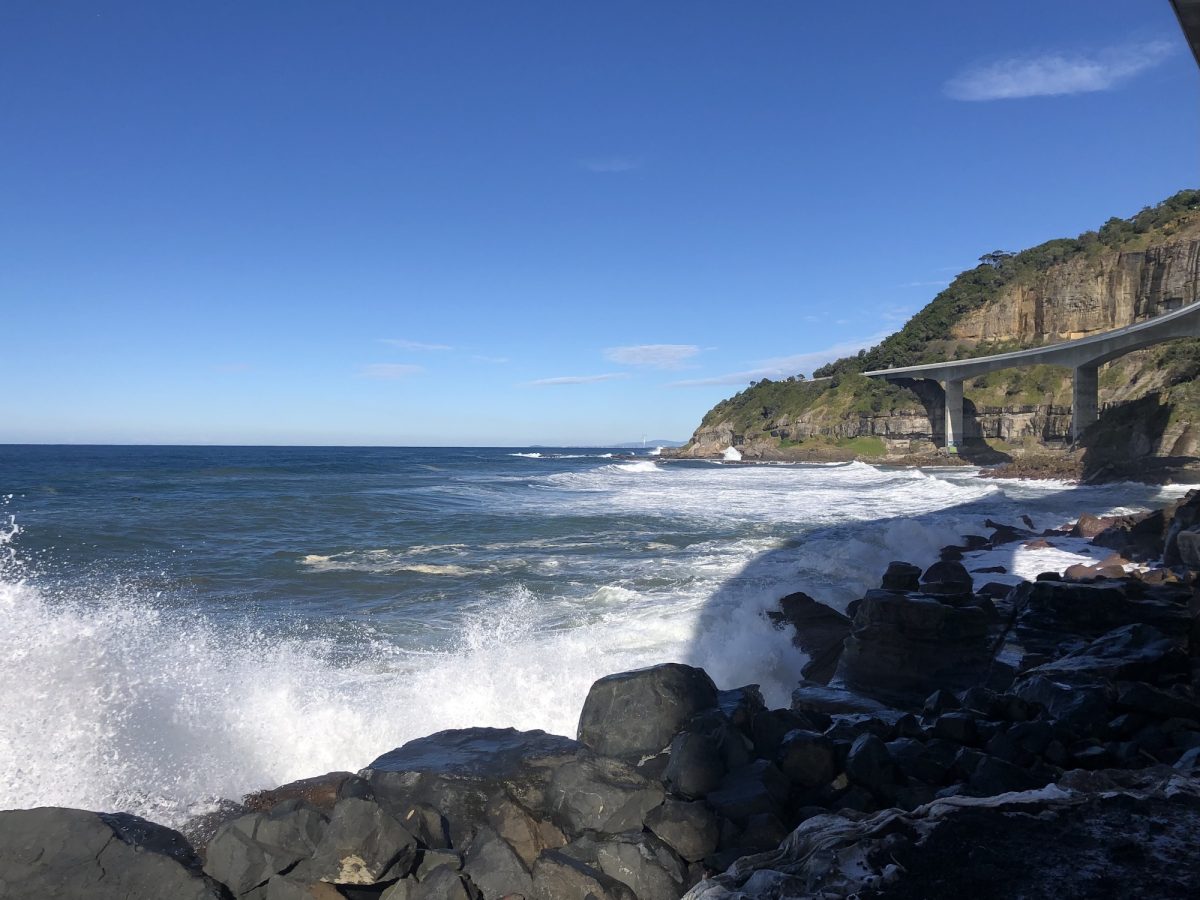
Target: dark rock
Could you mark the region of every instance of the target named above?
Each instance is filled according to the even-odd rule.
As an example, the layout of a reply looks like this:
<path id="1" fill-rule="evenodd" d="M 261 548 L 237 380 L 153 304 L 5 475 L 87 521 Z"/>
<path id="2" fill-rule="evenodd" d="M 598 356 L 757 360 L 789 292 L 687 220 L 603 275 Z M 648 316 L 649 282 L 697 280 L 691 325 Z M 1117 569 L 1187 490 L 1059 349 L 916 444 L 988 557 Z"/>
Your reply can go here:
<path id="1" fill-rule="evenodd" d="M 957 562 L 963 560 L 963 549 L 956 546 L 949 546 L 941 548 L 939 552 L 939 560 L 946 562 Z"/>
<path id="2" fill-rule="evenodd" d="M 434 870 L 427 879 L 416 884 L 409 893 L 410 900 L 480 900 L 481 894 L 458 873 L 447 867 L 441 867 Z"/>
<path id="3" fill-rule="evenodd" d="M 606 875 L 602 872 L 560 851 L 549 850 L 540 855 L 533 869 L 533 900 L 565 900 L 570 897 L 582 900 L 640 900 L 628 886 Z"/>
<path id="4" fill-rule="evenodd" d="M 1200 720 L 1200 706 L 1193 700 L 1151 686 L 1142 682 L 1118 684 L 1116 702 L 1118 707 L 1136 712 L 1147 713 L 1165 719 L 1174 718 Z"/>
<path id="5" fill-rule="evenodd" d="M 291 800 L 279 804 L 269 812 L 258 812 L 243 816 L 222 826 L 208 845 L 204 872 L 226 886 L 236 897 L 264 884 L 273 876 L 287 871 L 302 859 L 312 856 L 325 830 L 327 819 L 320 811 L 298 800 Z"/>
<path id="6" fill-rule="evenodd" d="M 434 849 L 448 849 L 452 847 L 449 822 L 437 809 L 426 803 L 415 803 L 401 814 L 395 816 L 401 823 L 424 847 Z"/>
<path id="7" fill-rule="evenodd" d="M 932 727 L 931 732 L 934 737 L 962 745 L 974 745 L 978 740 L 978 736 L 975 719 L 967 712 L 948 712 L 937 718 Z"/>
<path id="8" fill-rule="evenodd" d="M 719 828 L 716 816 L 703 802 L 686 802 L 668 798 L 665 802 L 647 815 L 646 826 L 684 859 L 690 862 L 698 861 L 714 852 L 718 847 Z"/>
<path id="9" fill-rule="evenodd" d="M 1073 786 L 1064 791 L 1010 796 L 1002 800 L 934 804 L 904 814 L 890 809 L 856 821 L 840 816 L 820 817 L 795 832 L 779 852 L 748 859 L 697 887 L 693 896 L 710 900 L 740 896 L 787 897 L 874 897 L 880 900 L 918 900 L 922 898 L 1062 898 L 1070 900 L 1140 896 L 1174 900 L 1193 897 L 1200 878 L 1200 857 L 1195 852 L 1195 835 L 1200 829 L 1200 798 L 1194 785 L 1184 785 L 1177 771 L 1173 777 L 1153 772 L 1121 785 Z M 773 875 L 787 876 L 787 889 L 753 895 L 746 889 L 752 884 L 771 885 Z M 1107 776 L 1079 773 L 1097 781 Z"/>
<path id="10" fill-rule="evenodd" d="M 1133 624 L 1116 629 L 1057 659 L 1037 667 L 1022 675 L 1023 680 L 1035 676 L 1044 676 L 1071 683 L 1100 678 L 1128 680 L 1156 680 L 1164 674 L 1184 671 L 1187 665 L 1186 656 L 1176 641 L 1165 636 L 1157 629 L 1149 625 Z M 1019 696 L 1032 699 L 1018 691 Z"/>
<path id="11" fill-rule="evenodd" d="M 630 887 L 639 900 L 677 900 L 686 887 L 687 869 L 680 857 L 664 842 L 652 834 L 631 833 L 617 836 L 597 844 L 596 852 L 599 868 L 604 874 Z"/>
<path id="12" fill-rule="evenodd" d="M 664 801 L 663 787 L 644 778 L 630 766 L 613 758 L 588 754 L 562 765 L 554 771 L 547 793 L 552 821 L 568 835 L 574 835 L 586 830 L 607 834 L 641 830 L 648 812 Z"/>
<path id="13" fill-rule="evenodd" d="M 750 817 L 739 837 L 739 845 L 750 850 L 758 851 L 773 850 L 787 837 L 789 830 L 773 813 L 760 813 Z"/>
<path id="14" fill-rule="evenodd" d="M 982 718 L 997 719 L 1004 717 L 999 705 L 997 693 L 981 686 L 971 687 L 964 692 L 961 698 L 962 707 Z"/>
<path id="15" fill-rule="evenodd" d="M 706 801 L 721 815 L 742 825 L 753 815 L 760 813 L 778 814 L 782 803 L 786 800 L 789 790 L 789 782 L 775 765 L 765 760 L 758 760 L 727 774 L 718 790 L 710 793 Z"/>
<path id="16" fill-rule="evenodd" d="M 935 754 L 928 752 L 926 746 L 918 741 L 910 738 L 899 738 L 886 744 L 889 754 L 906 777 L 931 785 L 942 785 L 951 767 L 940 761 Z"/>
<path id="17" fill-rule="evenodd" d="M 671 742 L 670 757 L 662 779 L 669 789 L 683 797 L 692 799 L 699 798 L 718 788 L 727 770 L 719 743 L 706 735 L 687 732 L 682 732 Z"/>
<path id="18" fill-rule="evenodd" d="M 869 791 L 874 795 L 883 798 L 894 796 L 896 785 L 902 782 L 902 775 L 891 756 L 885 743 L 877 736 L 870 734 L 863 734 L 852 745 L 845 766 L 847 777 L 854 783 Z"/>
<path id="19" fill-rule="evenodd" d="M 716 707 L 731 725 L 747 733 L 751 730 L 754 717 L 767 708 L 759 685 L 748 685 L 738 688 L 718 692 Z"/>
<path id="20" fill-rule="evenodd" d="M 532 875 L 514 849 L 493 830 L 486 826 L 481 826 L 472 838 L 463 858 L 463 870 L 475 886 L 488 898 L 517 894 L 529 897 L 533 892 Z"/>
<path id="21" fill-rule="evenodd" d="M 938 689 L 926 698 L 923 705 L 923 713 L 927 716 L 933 717 L 949 711 L 960 709 L 962 705 L 960 700 L 950 691 Z"/>
<path id="22" fill-rule="evenodd" d="M 864 597 L 855 618 L 853 632 L 847 640 L 839 671 L 847 686 L 876 699 L 901 705 L 917 705 L 936 688 L 961 689 L 978 683 L 986 673 L 992 655 L 988 642 L 989 616 L 976 606 L 954 607 L 928 597 L 872 591 Z"/>
<path id="23" fill-rule="evenodd" d="M 815 729 L 823 730 L 831 724 L 829 716 L 841 714 L 864 714 L 873 716 L 884 721 L 894 721 L 902 715 L 901 711 L 870 698 L 855 693 L 842 687 L 832 687 L 803 682 L 792 693 L 791 709 L 814 721 Z"/>
<path id="24" fill-rule="evenodd" d="M 560 848 L 568 842 L 560 829 L 548 820 L 536 820 L 524 809 L 506 797 L 494 797 L 489 801 L 485 813 L 487 824 L 514 849 L 526 867 L 531 870 L 534 863 L 543 850 Z"/>
<path id="25" fill-rule="evenodd" d="M 410 742 L 374 761 L 362 774 L 370 784 L 379 803 L 401 821 L 422 804 L 432 807 L 448 820 L 452 847 L 464 845 L 474 826 L 486 822 L 488 801 L 508 797 L 539 820 L 549 818 L 550 806 L 546 794 L 554 770 L 587 752 L 576 741 L 539 731 L 520 732 L 513 729 L 470 728 L 442 732 Z"/>
<path id="26" fill-rule="evenodd" d="M 794 630 L 793 643 L 809 656 L 809 660 L 800 672 L 804 678 L 819 683 L 828 683 L 835 672 L 845 638 L 849 635 L 851 623 L 849 618 L 826 605 L 801 592 L 797 592 L 783 597 L 779 602 L 780 612 L 767 613 L 778 628 L 790 623 Z"/>
<path id="27" fill-rule="evenodd" d="M 337 803 L 311 860 L 310 870 L 317 880 L 346 885 L 371 885 L 405 876 L 411 871 L 417 860 L 417 842 L 410 832 L 375 802 L 350 797 Z"/>
<path id="28" fill-rule="evenodd" d="M 334 885 L 318 881 L 311 881 L 301 873 L 293 871 L 286 874 L 273 876 L 266 886 L 265 900 L 345 900 L 345 896 Z M 389 888 L 380 896 L 379 900 L 408 900 L 410 895 L 406 892 L 410 885 L 404 882 L 396 882 L 400 887 L 394 886 Z"/>
<path id="29" fill-rule="evenodd" d="M 867 733 L 873 734 L 885 740 L 892 738 L 893 727 L 887 723 L 871 715 L 856 714 L 854 715 L 839 715 L 833 716 L 830 726 L 824 732 L 831 740 L 853 742 L 860 734 Z"/>
<path id="30" fill-rule="evenodd" d="M 1068 727 L 1089 729 L 1094 726 L 1103 724 L 1111 718 L 1112 691 L 1104 686 L 1096 685 L 1071 686 L 1042 675 L 1035 674 L 1021 679 L 1015 690 L 1019 696 L 1044 707 L 1052 717 Z"/>
<path id="31" fill-rule="evenodd" d="M 836 749 L 833 741 L 826 736 L 805 730 L 796 730 L 789 733 L 781 745 L 777 761 L 779 770 L 794 784 L 802 788 L 813 788 L 830 782 L 836 774 Z"/>
<path id="32" fill-rule="evenodd" d="M 976 568 L 970 570 L 972 574 L 1007 574 L 1008 570 L 1004 565 L 994 565 L 992 566 L 988 566 Z"/>
<path id="33" fill-rule="evenodd" d="M 763 758 L 775 758 L 785 737 L 794 730 L 811 728 L 812 722 L 805 716 L 789 709 L 767 710 L 756 716 L 753 725 L 753 740 L 757 755 Z"/>
<path id="34" fill-rule="evenodd" d="M 889 564 L 882 578 L 881 589 L 891 591 L 906 592 L 918 590 L 921 571 L 920 567 L 906 562 L 894 561 Z"/>
<path id="35" fill-rule="evenodd" d="M 601 754 L 635 762 L 643 756 L 657 753 L 667 747 L 694 714 L 717 703 L 717 689 L 704 670 L 676 663 L 668 663 L 644 669 L 607 676 L 592 684 L 581 713 L 578 731 L 579 741 Z"/>
<path id="36" fill-rule="evenodd" d="M 943 559 L 929 567 L 921 577 L 922 590 L 928 593 L 945 594 L 970 594 L 973 588 L 973 580 L 971 575 L 960 561 Z"/>
<path id="37" fill-rule="evenodd" d="M 979 796 L 991 796 L 1004 793 L 1036 789 L 1044 786 L 1050 780 L 1039 778 L 1023 768 L 990 755 L 984 755 L 972 771 L 968 783 L 971 792 Z"/>
<path id="38" fill-rule="evenodd" d="M 462 871 L 464 862 L 463 856 L 458 851 L 442 849 L 420 849 L 418 853 L 418 860 L 412 875 L 418 880 L 425 880 L 435 869 L 446 866 L 450 867 L 454 871 Z M 479 830 L 486 832 L 490 830 L 485 826 Z"/>
<path id="39" fill-rule="evenodd" d="M 198 859 L 182 834 L 131 815 L 97 813 L 80 810 L 48 807 L 29 810 L 0 810 L 0 896 L 16 899 L 83 898 L 90 900 L 158 900 L 167 896 L 175 900 L 221 900 L 222 888 L 201 873 Z"/>
<path id="40" fill-rule="evenodd" d="M 273 789 L 255 792 L 245 796 L 242 802 L 250 812 L 267 811 L 287 800 L 298 800 L 326 814 L 331 812 L 338 799 L 350 795 L 356 790 L 370 790 L 366 783 L 353 773 L 338 771 L 315 777 L 295 781 Z"/>

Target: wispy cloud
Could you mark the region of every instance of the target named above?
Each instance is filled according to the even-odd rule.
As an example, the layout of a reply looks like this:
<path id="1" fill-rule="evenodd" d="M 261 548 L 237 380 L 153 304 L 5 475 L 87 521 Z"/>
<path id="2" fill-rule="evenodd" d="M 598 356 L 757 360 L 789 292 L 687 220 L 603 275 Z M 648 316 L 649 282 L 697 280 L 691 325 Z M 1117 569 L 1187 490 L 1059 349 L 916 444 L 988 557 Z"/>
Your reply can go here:
<path id="1" fill-rule="evenodd" d="M 396 380 L 423 373 L 425 370 L 423 366 L 412 364 L 384 363 L 377 363 L 363 366 L 359 373 L 361 377 L 380 380 Z"/>
<path id="2" fill-rule="evenodd" d="M 526 383 L 530 386 L 547 386 L 588 384 L 622 379 L 628 377 L 628 373 L 604 373 L 606 374 L 575 376 L 561 376 L 534 380 Z"/>
<path id="3" fill-rule="evenodd" d="M 812 370 L 824 364 L 873 346 L 888 334 L 884 332 L 862 339 L 839 343 L 820 350 L 788 356 L 771 358 L 759 361 L 754 368 L 710 377 L 673 382 L 670 386 L 683 387 L 740 384 L 745 384 L 752 380 L 785 378 L 799 373 L 811 374 Z"/>
<path id="4" fill-rule="evenodd" d="M 407 350 L 428 352 L 437 351 L 448 351 L 453 349 L 453 347 L 443 344 L 421 342 L 403 339 L 380 339 L 382 343 L 401 349 Z"/>
<path id="5" fill-rule="evenodd" d="M 474 355 L 470 358 L 475 362 L 491 364 L 506 364 L 510 362 L 509 357 L 499 357 L 483 355 Z"/>
<path id="6" fill-rule="evenodd" d="M 604 357 L 608 360 L 619 364 L 664 369 L 677 369 L 684 368 L 687 360 L 701 352 L 697 345 L 673 344 L 647 344 L 634 346 L 612 347 L 604 350 Z"/>
<path id="7" fill-rule="evenodd" d="M 599 174 L 611 174 L 631 172 L 641 168 L 644 162 L 639 158 L 624 156 L 612 156 L 581 159 L 577 164 L 586 171 Z"/>
<path id="8" fill-rule="evenodd" d="M 944 86 L 945 93 L 955 100 L 980 101 L 1048 96 L 1060 96 L 1110 90 L 1143 72 L 1160 64 L 1175 51 L 1175 42 L 1153 41 L 1106 49 L 1090 54 L 1051 53 L 1002 59 L 973 66 L 949 79 Z"/>

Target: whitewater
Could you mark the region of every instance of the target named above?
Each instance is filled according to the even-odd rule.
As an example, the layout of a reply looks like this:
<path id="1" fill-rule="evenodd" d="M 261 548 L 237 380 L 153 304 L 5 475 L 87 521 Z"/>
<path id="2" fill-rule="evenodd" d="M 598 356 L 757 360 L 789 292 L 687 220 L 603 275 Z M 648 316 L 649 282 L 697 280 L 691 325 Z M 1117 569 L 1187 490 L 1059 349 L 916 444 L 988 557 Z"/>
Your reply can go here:
<path id="1" fill-rule="evenodd" d="M 334 770 L 355 770 L 404 741 L 439 730 L 472 725 L 543 729 L 572 736 L 587 688 L 601 675 L 675 659 L 705 667 L 722 688 L 757 682 L 773 705 L 785 705 L 804 659 L 763 615 L 782 595 L 799 589 L 840 608 L 874 585 L 891 559 L 927 564 L 964 534 L 986 534 L 985 519 L 1016 523 L 1027 514 L 1039 529 L 1061 525 L 1083 512 L 1121 512 L 1164 503 L 1181 491 L 1126 484 L 1091 487 L 982 478 L 974 469 L 890 469 L 862 464 L 754 467 L 612 458 L 611 451 L 267 448 L 30 448 L 0 448 L 0 486 L 7 523 L 0 540 L 0 809 L 52 805 L 128 811 L 176 825 L 225 798 Z M 1091 548 L 1067 541 L 1045 550 L 992 551 L 979 565 L 1005 564 L 1011 580 L 1088 558 Z"/>

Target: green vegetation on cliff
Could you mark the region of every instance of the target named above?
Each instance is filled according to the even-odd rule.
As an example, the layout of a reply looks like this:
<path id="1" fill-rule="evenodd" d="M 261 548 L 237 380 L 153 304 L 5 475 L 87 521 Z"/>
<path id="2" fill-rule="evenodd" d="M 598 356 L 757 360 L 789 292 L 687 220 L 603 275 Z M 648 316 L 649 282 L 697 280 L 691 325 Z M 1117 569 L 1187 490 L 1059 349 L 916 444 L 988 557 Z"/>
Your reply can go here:
<path id="1" fill-rule="evenodd" d="M 892 383 L 865 377 L 861 372 L 1021 349 L 1041 343 L 1042 337 L 971 342 L 955 339 L 955 327 L 967 315 L 1036 285 L 1057 267 L 1089 260 L 1111 263 L 1115 255 L 1197 238 L 1200 233 L 1200 190 L 1185 190 L 1127 219 L 1112 218 L 1097 230 L 1074 237 L 1052 240 L 1017 253 L 994 251 L 981 257 L 979 265 L 960 274 L 899 330 L 876 346 L 817 369 L 811 381 L 800 376 L 778 381 L 763 379 L 718 404 L 707 413 L 690 446 L 709 453 L 717 442 L 728 440 L 757 455 L 800 456 L 824 444 L 870 457 L 887 451 L 920 452 L 907 439 L 929 431 L 930 416 L 937 420 L 940 401 L 923 382 Z M 1188 383 L 1200 375 L 1200 341 L 1178 341 L 1121 358 L 1101 370 L 1101 400 L 1109 404 L 1126 403 L 1149 395 L 1171 408 L 1160 417 L 1176 431 L 1191 432 L 1181 420 L 1200 422 L 1200 389 Z M 1062 367 L 1036 366 L 998 371 L 972 380 L 965 387 L 969 409 L 1025 415 L 1024 436 L 1004 435 L 1019 447 L 1061 435 L 1071 398 L 1070 372 Z M 882 428 L 871 424 L 882 418 L 891 418 Z M 851 445 L 866 439 L 871 447 Z"/>

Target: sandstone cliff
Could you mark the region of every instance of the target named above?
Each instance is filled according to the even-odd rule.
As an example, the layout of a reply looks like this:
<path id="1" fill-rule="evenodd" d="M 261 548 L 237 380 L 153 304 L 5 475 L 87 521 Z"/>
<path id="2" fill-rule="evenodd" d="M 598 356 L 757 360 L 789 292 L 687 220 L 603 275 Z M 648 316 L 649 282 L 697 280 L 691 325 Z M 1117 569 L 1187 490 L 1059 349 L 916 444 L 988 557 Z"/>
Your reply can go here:
<path id="1" fill-rule="evenodd" d="M 1126 326 L 1200 300 L 1200 191 L 1185 191 L 1128 219 L 1112 219 L 1099 231 L 1043 244 L 1017 254 L 989 253 L 976 268 L 963 273 L 900 330 L 871 350 L 826 366 L 813 380 L 761 381 L 711 409 L 679 456 L 716 457 L 732 445 L 750 459 L 922 458 L 934 454 L 944 439 L 941 386 L 931 382 L 884 383 L 860 375 L 865 370 L 980 355 L 1054 343 Z M 1176 341 L 1119 358 L 1102 369 L 1100 382 L 1101 422 L 1090 432 L 1093 455 L 1110 461 L 1121 456 L 1195 456 L 1199 447 L 1200 399 L 1191 388 L 1200 370 L 1200 341 Z M 995 459 L 1066 449 L 1070 440 L 1070 372 L 1060 367 L 1038 366 L 993 373 L 966 383 L 966 438 Z"/>

